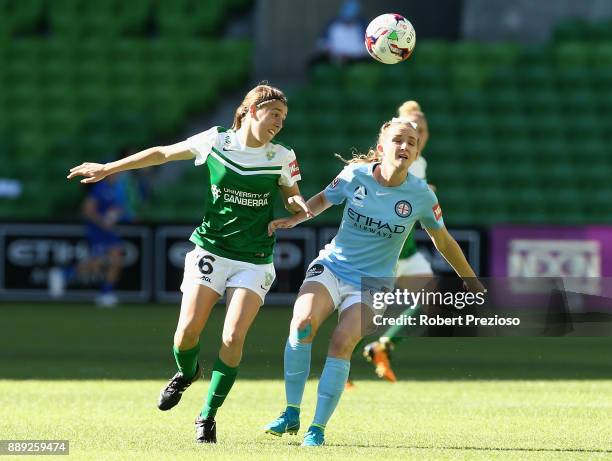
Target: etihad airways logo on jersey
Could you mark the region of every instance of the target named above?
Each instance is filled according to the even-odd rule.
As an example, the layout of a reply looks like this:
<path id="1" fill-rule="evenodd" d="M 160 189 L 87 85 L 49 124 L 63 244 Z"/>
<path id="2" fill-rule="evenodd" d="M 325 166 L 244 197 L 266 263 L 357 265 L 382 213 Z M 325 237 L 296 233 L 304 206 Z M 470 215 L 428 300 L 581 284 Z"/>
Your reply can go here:
<path id="1" fill-rule="evenodd" d="M 386 238 L 391 238 L 393 234 L 401 234 L 405 232 L 406 228 L 405 226 L 392 224 L 364 215 L 349 207 L 347 211 L 347 215 L 352 221 L 355 228 Z"/>

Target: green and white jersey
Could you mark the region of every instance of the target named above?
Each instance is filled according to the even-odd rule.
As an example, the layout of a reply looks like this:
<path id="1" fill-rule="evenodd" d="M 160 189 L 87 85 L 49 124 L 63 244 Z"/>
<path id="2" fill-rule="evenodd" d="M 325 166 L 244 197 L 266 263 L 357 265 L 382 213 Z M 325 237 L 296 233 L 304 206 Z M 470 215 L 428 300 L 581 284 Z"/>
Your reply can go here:
<path id="1" fill-rule="evenodd" d="M 273 141 L 260 148 L 253 148 L 242 145 L 239 136 L 240 131 L 229 130 L 221 127 L 214 127 L 187 139 L 190 149 L 195 155 L 195 166 L 203 166 L 202 184 L 205 194 L 205 214 L 202 224 L 192 232 L 190 240 L 210 252 L 226 258 L 257 264 L 266 264 L 272 262 L 274 242 L 274 237 L 269 237 L 267 231 L 268 224 L 273 218 L 273 208 L 279 192 L 279 185 L 291 186 L 301 179 L 299 168 L 294 151 L 288 147 Z"/>

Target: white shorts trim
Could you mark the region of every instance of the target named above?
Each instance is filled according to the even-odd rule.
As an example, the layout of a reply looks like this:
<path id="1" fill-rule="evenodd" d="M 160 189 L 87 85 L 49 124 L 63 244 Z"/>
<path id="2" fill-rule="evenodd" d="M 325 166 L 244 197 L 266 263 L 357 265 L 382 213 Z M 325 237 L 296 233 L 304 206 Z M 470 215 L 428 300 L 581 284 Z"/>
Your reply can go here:
<path id="1" fill-rule="evenodd" d="M 180 287 L 182 293 L 198 285 L 204 285 L 216 291 L 220 296 L 224 295 L 226 288 L 232 287 L 250 289 L 260 296 L 263 302 L 276 276 L 273 263 L 259 265 L 251 263 L 224 258 L 195 245 L 194 249 L 186 254 L 183 280 Z"/>
<path id="2" fill-rule="evenodd" d="M 332 299 L 335 308 L 340 313 L 352 305 L 362 303 L 362 297 L 360 288 L 346 282 L 339 278 L 327 267 L 318 260 L 314 260 L 309 266 L 304 279 L 302 286 L 309 282 L 318 282 L 325 286 Z"/>
<path id="3" fill-rule="evenodd" d="M 408 258 L 398 260 L 398 263 L 396 269 L 396 277 L 420 275 L 433 275 L 433 271 L 430 262 L 424 257 L 422 253 L 418 252 Z"/>

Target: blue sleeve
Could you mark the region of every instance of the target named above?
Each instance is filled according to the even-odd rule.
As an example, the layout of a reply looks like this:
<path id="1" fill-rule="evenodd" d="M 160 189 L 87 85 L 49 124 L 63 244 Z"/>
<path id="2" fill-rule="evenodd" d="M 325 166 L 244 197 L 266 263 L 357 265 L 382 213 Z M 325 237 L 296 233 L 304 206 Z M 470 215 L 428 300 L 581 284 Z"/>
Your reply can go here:
<path id="1" fill-rule="evenodd" d="M 346 191 L 352 180 L 354 165 L 347 165 L 339 174 L 323 191 L 326 199 L 331 203 L 335 205 L 341 204 L 346 198 Z"/>
<path id="2" fill-rule="evenodd" d="M 442 228 L 445 225 L 442 217 L 442 211 L 435 193 L 428 188 L 427 194 L 422 208 L 419 215 L 419 221 L 424 228 L 437 230 Z"/>
<path id="3" fill-rule="evenodd" d="M 98 201 L 103 197 L 103 190 L 105 186 L 106 185 L 102 182 L 98 182 L 94 184 L 93 185 L 93 186 L 89 188 L 87 195 L 87 197 L 95 200 Z"/>

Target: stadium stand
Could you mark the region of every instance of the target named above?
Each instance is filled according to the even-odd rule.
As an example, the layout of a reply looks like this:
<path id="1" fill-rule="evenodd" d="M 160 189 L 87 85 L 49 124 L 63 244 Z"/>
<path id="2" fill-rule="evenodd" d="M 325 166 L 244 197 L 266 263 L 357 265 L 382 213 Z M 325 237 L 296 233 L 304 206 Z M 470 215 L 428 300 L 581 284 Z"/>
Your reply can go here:
<path id="1" fill-rule="evenodd" d="M 0 199 L 0 215 L 7 218 L 54 219 L 74 216 L 80 197 L 74 193 L 74 187 L 63 180 L 68 168 L 85 159 L 109 159 L 127 147 L 142 148 L 174 138 L 194 115 L 204 113 L 220 100 L 223 92 L 241 88 L 247 83 L 253 44 L 248 40 L 222 38 L 223 29 L 229 16 L 251 6 L 252 0 L 221 0 L 160 2 L 139 0 L 127 3 L 117 0 L 86 1 L 76 0 L 37 0 L 25 2 L 2 0 L 0 5 L 0 141 L 3 170 L 0 176 L 20 179 L 24 194 L 16 200 Z M 144 218 L 162 219 L 167 216 L 154 205 L 142 211 Z"/>
<path id="2" fill-rule="evenodd" d="M 290 112 L 282 138 L 297 151 L 304 179 L 301 188 L 307 197 L 322 189 L 342 167 L 334 153 L 349 157 L 353 148 L 363 151 L 374 143 L 377 129 L 404 99 L 418 99 L 427 113 L 432 136 L 426 154 L 430 162 L 429 173 L 451 225 L 485 225 L 502 222 L 575 224 L 610 222 L 609 204 L 603 199 L 612 192 L 612 158 L 608 147 L 612 142 L 612 37 L 609 25 L 572 21 L 560 24 L 550 44 L 522 48 L 514 43 L 420 41 L 409 63 L 386 67 L 372 61 L 341 68 L 323 64 L 311 69 L 307 83 L 289 92 Z M 58 0 L 50 10 L 44 1 L 1 2 L 0 69 L 0 153 L 9 160 L 2 176 L 21 178 L 25 192 L 19 200 L 0 199 L 0 214 L 15 218 L 56 218 L 78 201 L 73 188 L 62 182 L 62 172 L 84 158 L 101 158 L 126 146 L 143 147 L 174 139 L 191 115 L 207 112 L 225 90 L 240 89 L 248 82 L 252 47 L 249 41 L 212 38 L 223 27 L 223 18 L 250 5 L 249 0 L 209 1 L 211 14 L 199 14 L 192 1 L 166 2 L 139 0 L 125 7 L 123 2 L 108 0 L 95 3 Z M 141 213 L 145 220 L 193 220 L 201 208 L 198 170 L 188 169 L 174 195 L 156 194 Z"/>

